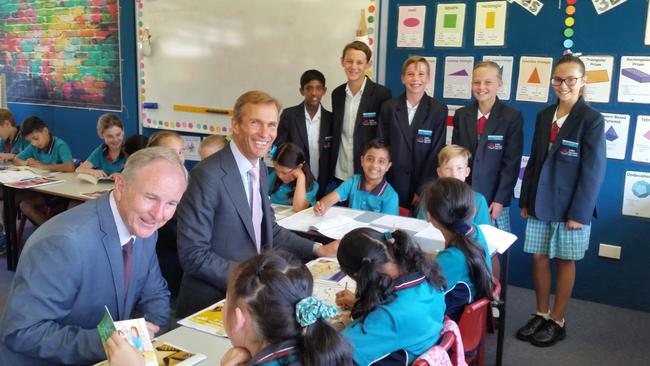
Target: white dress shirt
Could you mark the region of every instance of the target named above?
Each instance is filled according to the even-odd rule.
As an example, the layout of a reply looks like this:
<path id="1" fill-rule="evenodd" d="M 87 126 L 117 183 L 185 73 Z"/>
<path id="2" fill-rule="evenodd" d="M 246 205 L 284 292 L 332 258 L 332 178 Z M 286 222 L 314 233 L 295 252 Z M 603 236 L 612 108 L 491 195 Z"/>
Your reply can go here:
<path id="1" fill-rule="evenodd" d="M 123 246 L 128 243 L 132 238 L 135 243 L 136 236 L 131 234 L 125 224 L 117 208 L 116 202 L 114 196 L 114 192 L 111 192 L 109 196 L 109 202 L 113 217 L 117 230 L 121 246 Z"/>
<path id="2" fill-rule="evenodd" d="M 321 106 L 319 106 L 317 111 L 313 118 L 311 118 L 305 106 L 305 119 L 309 150 L 309 165 L 312 173 L 315 178 L 318 179 L 319 169 L 319 140 L 320 136 L 321 114 Z"/>
<path id="3" fill-rule="evenodd" d="M 411 104 L 407 99 L 406 102 L 408 116 L 408 120 L 409 126 L 411 125 L 415 114 L 419 105 L 419 102 L 417 105 L 413 106 Z"/>
<path id="4" fill-rule="evenodd" d="M 341 135 L 341 141 L 339 149 L 339 154 L 335 170 L 335 177 L 344 181 L 354 174 L 354 166 L 353 161 L 359 157 L 353 157 L 354 132 L 356 119 L 363 92 L 366 84 L 367 78 L 364 77 L 363 83 L 359 91 L 353 96 L 348 84 L 346 84 L 345 92 L 346 90 L 345 106 L 343 118 L 343 123 Z"/>

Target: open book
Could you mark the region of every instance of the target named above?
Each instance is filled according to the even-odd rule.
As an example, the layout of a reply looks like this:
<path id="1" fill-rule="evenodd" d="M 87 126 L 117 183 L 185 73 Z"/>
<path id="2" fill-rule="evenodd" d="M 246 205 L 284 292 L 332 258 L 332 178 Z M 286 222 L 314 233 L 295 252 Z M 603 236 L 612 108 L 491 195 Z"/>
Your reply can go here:
<path id="1" fill-rule="evenodd" d="M 77 175 L 77 178 L 83 181 L 93 184 L 97 184 L 100 182 L 114 182 L 114 179 L 106 177 L 102 178 L 98 178 L 90 174 L 81 173 Z"/>
<path id="2" fill-rule="evenodd" d="M 346 234 L 354 229 L 362 227 L 370 227 L 368 223 L 361 222 L 347 216 L 340 216 L 322 220 L 312 224 L 309 229 L 317 232 L 329 238 L 335 239 L 341 239 Z"/>
<path id="3" fill-rule="evenodd" d="M 225 302 L 225 299 L 216 303 L 185 318 L 178 321 L 178 324 L 217 336 L 227 337 L 223 323 L 223 306 Z"/>
<path id="4" fill-rule="evenodd" d="M 21 189 L 25 189 L 54 184 L 60 183 L 64 183 L 64 180 L 52 178 L 36 176 L 38 177 L 26 178 L 18 181 L 3 183 L 6 185 L 15 188 Z"/>

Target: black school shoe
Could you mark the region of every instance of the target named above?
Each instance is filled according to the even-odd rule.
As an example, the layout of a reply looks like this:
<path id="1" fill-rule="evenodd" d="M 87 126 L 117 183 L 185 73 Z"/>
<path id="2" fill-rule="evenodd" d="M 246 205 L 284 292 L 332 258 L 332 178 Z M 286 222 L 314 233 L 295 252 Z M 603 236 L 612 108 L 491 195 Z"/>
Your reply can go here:
<path id="1" fill-rule="evenodd" d="M 553 345 L 566 337 L 566 323 L 564 327 L 558 325 L 553 319 L 547 319 L 543 325 L 530 339 L 530 343 L 536 346 L 541 347 L 548 347 Z"/>
<path id="2" fill-rule="evenodd" d="M 519 340 L 526 341 L 530 341 L 532 337 L 538 330 L 542 328 L 546 320 L 545 318 L 539 315 L 533 315 L 535 316 L 531 319 L 522 327 L 517 331 L 516 336 Z"/>

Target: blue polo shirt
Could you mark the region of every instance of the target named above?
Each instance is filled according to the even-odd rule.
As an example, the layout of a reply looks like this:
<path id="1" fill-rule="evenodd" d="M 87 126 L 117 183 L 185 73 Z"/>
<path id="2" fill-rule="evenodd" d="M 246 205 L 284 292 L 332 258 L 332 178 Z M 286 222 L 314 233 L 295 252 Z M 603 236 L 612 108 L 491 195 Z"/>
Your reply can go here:
<path id="1" fill-rule="evenodd" d="M 437 254 L 436 259 L 447 281 L 447 288 L 446 292 L 447 302 L 447 313 L 453 315 L 462 309 L 467 304 L 475 301 L 476 289 L 470 277 L 469 266 L 466 258 L 462 251 L 456 247 L 452 246 L 448 246 Z M 480 228 L 476 225 L 472 225 L 472 230 L 468 233 L 468 237 L 479 247 L 483 249 L 487 266 L 491 277 L 492 265 L 490 255 L 486 240 Z"/>
<path id="2" fill-rule="evenodd" d="M 443 291 L 432 287 L 421 273 L 407 275 L 395 281 L 394 291 L 384 305 L 378 306 L 367 315 L 363 324 L 363 331 L 360 321 L 356 320 L 341 332 L 352 344 L 354 351 L 354 361 L 360 365 L 368 365 L 376 362 L 380 364 L 390 358 L 393 361 L 400 360 L 394 364 L 409 365 L 420 355 L 437 343 L 443 326 L 445 308 L 444 295 Z"/>
<path id="3" fill-rule="evenodd" d="M 26 149 L 30 144 L 24 137 L 19 128 L 16 134 L 13 139 L 0 139 L 0 149 L 2 149 L 2 153 L 6 153 L 17 154 Z"/>
<path id="4" fill-rule="evenodd" d="M 102 144 L 93 150 L 87 160 L 89 162 L 92 164 L 94 169 L 99 169 L 103 171 L 108 175 L 118 172 L 121 172 L 123 169 L 126 161 L 126 157 L 122 151 L 120 153 L 116 160 L 111 160 L 109 154 L 109 149 L 106 144 Z"/>
<path id="5" fill-rule="evenodd" d="M 488 206 L 485 197 L 480 193 L 476 191 L 473 191 L 475 203 L 476 211 L 476 215 L 472 219 L 472 224 L 476 225 L 480 225 L 484 224 L 491 225 Z M 418 219 L 427 220 L 425 208 L 425 202 L 422 202 L 419 208 L 417 217 Z"/>
<path id="6" fill-rule="evenodd" d="M 30 144 L 26 149 L 19 153 L 16 157 L 22 160 L 25 160 L 31 158 L 35 159 L 45 164 L 59 164 L 71 162 L 73 160 L 71 151 L 68 145 L 64 141 L 57 137 L 51 136 L 50 142 L 49 146 L 41 150 Z"/>
<path id="7" fill-rule="evenodd" d="M 365 192 L 365 181 L 362 175 L 357 174 L 349 178 L 334 190 L 339 194 L 341 201 L 348 200 L 350 208 L 387 214 L 398 215 L 399 205 L 399 199 L 397 193 L 389 183 L 384 179 L 379 185 L 369 192 Z"/>
<path id="8" fill-rule="evenodd" d="M 277 204 L 288 205 L 292 205 L 293 201 L 293 196 L 295 189 L 295 187 L 288 184 L 282 183 L 275 192 L 271 193 L 274 184 L 277 179 L 277 175 L 275 171 L 273 171 L 269 174 L 268 181 L 268 188 L 271 202 Z M 306 193 L 306 197 L 312 206 L 316 203 L 316 195 L 319 188 L 318 183 L 314 180 L 311 190 Z"/>

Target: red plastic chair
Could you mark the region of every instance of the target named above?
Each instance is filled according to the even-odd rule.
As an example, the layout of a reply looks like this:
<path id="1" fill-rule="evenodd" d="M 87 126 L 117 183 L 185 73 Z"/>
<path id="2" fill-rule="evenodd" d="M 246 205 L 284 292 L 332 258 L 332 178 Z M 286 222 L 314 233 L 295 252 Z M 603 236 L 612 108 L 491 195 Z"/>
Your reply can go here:
<path id="1" fill-rule="evenodd" d="M 456 341 L 456 338 L 452 332 L 445 332 L 439 342 L 434 347 L 439 346 L 449 352 L 453 349 L 452 348 Z M 411 366 L 430 366 L 428 362 L 421 358 L 417 358 Z M 455 366 L 454 360 L 452 358 L 452 364 Z"/>
<path id="2" fill-rule="evenodd" d="M 484 362 L 484 341 L 486 333 L 488 312 L 491 302 L 488 298 L 482 298 L 472 303 L 466 305 L 458 323 L 465 352 L 465 359 L 468 365 L 475 364 L 479 366 L 483 366 Z"/>
<path id="3" fill-rule="evenodd" d="M 400 207 L 399 206 L 398 212 L 399 216 L 408 217 L 410 216 L 410 210 L 408 208 Z"/>

